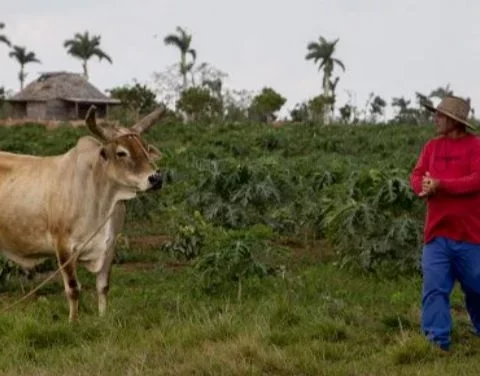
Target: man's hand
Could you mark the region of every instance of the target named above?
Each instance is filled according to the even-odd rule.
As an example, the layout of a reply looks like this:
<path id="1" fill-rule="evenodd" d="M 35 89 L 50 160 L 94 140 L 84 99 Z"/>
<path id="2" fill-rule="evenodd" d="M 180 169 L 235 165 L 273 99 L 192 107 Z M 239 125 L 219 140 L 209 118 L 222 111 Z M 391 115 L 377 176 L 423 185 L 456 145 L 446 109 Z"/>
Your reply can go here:
<path id="1" fill-rule="evenodd" d="M 432 178 L 429 172 L 426 172 L 425 176 L 423 176 L 422 183 L 422 192 L 418 195 L 421 197 L 429 196 L 435 192 L 439 184 L 439 180 Z"/>

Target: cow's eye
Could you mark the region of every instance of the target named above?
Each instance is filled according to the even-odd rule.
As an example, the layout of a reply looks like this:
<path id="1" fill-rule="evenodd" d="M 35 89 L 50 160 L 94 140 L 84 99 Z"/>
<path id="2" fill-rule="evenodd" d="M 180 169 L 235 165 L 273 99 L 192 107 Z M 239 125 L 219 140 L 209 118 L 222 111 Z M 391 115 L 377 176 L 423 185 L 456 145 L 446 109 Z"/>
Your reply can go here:
<path id="1" fill-rule="evenodd" d="M 118 151 L 117 154 L 118 157 L 122 158 L 127 156 L 127 153 L 124 151 Z"/>

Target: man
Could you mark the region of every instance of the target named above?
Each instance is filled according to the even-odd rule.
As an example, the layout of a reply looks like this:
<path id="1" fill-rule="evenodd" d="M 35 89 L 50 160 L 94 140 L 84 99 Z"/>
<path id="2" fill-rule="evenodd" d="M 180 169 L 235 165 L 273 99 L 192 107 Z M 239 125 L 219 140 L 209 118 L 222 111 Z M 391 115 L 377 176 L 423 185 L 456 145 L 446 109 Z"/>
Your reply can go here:
<path id="1" fill-rule="evenodd" d="M 421 324 L 423 332 L 428 339 L 442 349 L 448 351 L 451 345 L 452 320 L 450 310 L 450 295 L 456 280 L 460 283 L 465 296 L 465 304 L 473 325 L 474 334 L 480 335 L 480 138 L 469 132 L 467 128 L 474 128 L 467 120 L 470 109 L 469 103 L 461 98 L 447 95 L 436 108 L 424 105 L 429 110 L 433 112 L 438 136 L 425 144 L 410 178 L 412 188 L 417 195 L 427 201 L 427 212 L 424 233 L 424 243 L 422 259 L 423 281 L 422 311 Z"/>

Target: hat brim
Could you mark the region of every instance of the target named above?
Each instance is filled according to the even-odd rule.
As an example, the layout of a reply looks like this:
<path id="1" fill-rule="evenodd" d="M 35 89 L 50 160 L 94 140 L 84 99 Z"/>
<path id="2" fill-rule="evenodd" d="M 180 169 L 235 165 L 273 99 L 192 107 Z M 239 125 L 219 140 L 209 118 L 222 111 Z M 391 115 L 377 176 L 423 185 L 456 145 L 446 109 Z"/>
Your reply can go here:
<path id="1" fill-rule="evenodd" d="M 437 108 L 425 103 L 421 104 L 428 110 L 432 112 L 439 112 L 463 124 L 470 128 L 475 130 L 479 128 L 476 126 L 454 115 L 447 111 Z"/>

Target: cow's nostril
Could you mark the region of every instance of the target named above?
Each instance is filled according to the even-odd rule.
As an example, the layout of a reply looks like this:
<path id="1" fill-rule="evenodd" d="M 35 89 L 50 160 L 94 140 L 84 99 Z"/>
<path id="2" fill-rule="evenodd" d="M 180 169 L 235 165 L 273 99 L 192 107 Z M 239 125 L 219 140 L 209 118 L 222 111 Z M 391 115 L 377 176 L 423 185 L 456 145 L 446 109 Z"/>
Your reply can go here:
<path id="1" fill-rule="evenodd" d="M 153 188 L 160 188 L 162 185 L 162 180 L 163 182 L 162 175 L 158 173 L 154 173 L 156 174 L 150 175 L 148 179 Z"/>

